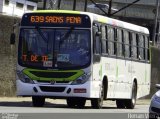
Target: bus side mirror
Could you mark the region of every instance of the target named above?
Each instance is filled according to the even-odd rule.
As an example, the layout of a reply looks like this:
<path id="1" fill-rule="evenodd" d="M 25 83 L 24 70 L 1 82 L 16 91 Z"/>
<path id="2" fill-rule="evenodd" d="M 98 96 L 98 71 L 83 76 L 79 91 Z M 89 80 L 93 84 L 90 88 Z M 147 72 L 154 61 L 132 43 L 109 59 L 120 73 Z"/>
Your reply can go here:
<path id="1" fill-rule="evenodd" d="M 100 30 L 99 32 L 98 30 L 96 33 L 96 36 L 100 36 L 101 34 Z"/>
<path id="2" fill-rule="evenodd" d="M 15 44 L 15 33 L 12 33 L 10 36 L 10 43 L 11 45 Z"/>

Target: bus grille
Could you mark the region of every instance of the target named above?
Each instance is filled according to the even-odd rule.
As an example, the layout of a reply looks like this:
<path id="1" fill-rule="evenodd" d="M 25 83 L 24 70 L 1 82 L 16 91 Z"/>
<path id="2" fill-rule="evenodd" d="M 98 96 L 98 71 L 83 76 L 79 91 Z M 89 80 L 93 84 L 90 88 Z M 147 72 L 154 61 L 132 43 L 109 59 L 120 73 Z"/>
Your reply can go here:
<path id="1" fill-rule="evenodd" d="M 64 92 L 65 88 L 66 87 L 50 87 L 44 86 L 40 86 L 40 89 L 45 92 Z"/>
<path id="2" fill-rule="evenodd" d="M 55 81 L 55 84 L 66 84 L 70 83 L 70 81 Z M 37 80 L 38 83 L 49 83 L 50 85 L 51 81 L 45 81 Z"/>
<path id="3" fill-rule="evenodd" d="M 38 77 L 52 78 L 68 78 L 76 74 L 78 72 L 41 72 L 37 71 L 39 72 L 35 71 L 30 71 L 30 73 L 31 73 Z"/>

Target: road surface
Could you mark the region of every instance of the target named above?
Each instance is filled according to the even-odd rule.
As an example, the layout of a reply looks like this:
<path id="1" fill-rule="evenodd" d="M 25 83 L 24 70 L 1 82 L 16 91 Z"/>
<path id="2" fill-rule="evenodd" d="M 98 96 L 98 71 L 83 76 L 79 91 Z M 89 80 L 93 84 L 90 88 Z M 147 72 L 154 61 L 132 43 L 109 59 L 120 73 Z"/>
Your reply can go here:
<path id="1" fill-rule="evenodd" d="M 102 109 L 92 109 L 90 103 L 90 101 L 87 101 L 84 109 L 68 108 L 65 100 L 53 99 L 47 99 L 45 104 L 44 107 L 39 107 L 41 108 L 36 107 L 32 107 L 32 105 L 31 98 L 1 98 L 0 101 L 0 114 L 1 114 L 0 118 L 5 119 L 34 119 L 50 119 L 54 118 L 59 119 L 75 119 L 73 118 L 80 119 L 88 119 L 86 118 L 93 119 L 100 119 L 101 117 L 107 119 L 138 119 L 147 119 L 150 100 L 138 100 L 135 109 L 117 109 L 115 103 L 115 101 L 104 101 L 104 104 Z"/>

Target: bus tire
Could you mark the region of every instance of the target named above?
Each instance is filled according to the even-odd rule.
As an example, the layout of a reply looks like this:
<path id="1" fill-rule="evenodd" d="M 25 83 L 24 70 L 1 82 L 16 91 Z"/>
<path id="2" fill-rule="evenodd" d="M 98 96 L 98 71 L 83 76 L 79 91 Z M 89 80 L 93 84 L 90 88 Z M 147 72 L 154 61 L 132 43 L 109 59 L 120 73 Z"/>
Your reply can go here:
<path id="1" fill-rule="evenodd" d="M 66 101 L 69 108 L 74 108 L 76 105 L 76 100 L 73 98 L 67 98 Z"/>
<path id="2" fill-rule="evenodd" d="M 135 82 L 133 84 L 132 90 L 132 94 L 131 99 L 127 99 L 125 102 L 125 105 L 127 109 L 134 109 L 136 103 L 137 93 L 137 86 Z"/>
<path id="3" fill-rule="evenodd" d="M 125 104 L 123 99 L 117 99 L 116 102 L 117 108 L 122 109 L 124 109 L 125 108 Z"/>
<path id="4" fill-rule="evenodd" d="M 101 94 L 100 98 L 95 98 L 91 99 L 91 104 L 92 108 L 97 109 L 101 109 L 103 105 L 104 93 L 104 85 L 102 85 L 101 90 Z"/>
<path id="5" fill-rule="evenodd" d="M 73 108 L 75 107 L 80 108 L 84 108 L 86 101 L 86 99 L 84 98 L 67 98 L 67 101 L 66 99 L 68 107 Z"/>
<path id="6" fill-rule="evenodd" d="M 107 98 L 108 86 L 108 82 L 107 77 L 104 77 L 103 81 L 104 89 L 104 100 L 108 99 Z"/>
<path id="7" fill-rule="evenodd" d="M 43 107 L 45 102 L 45 97 L 37 96 L 32 96 L 32 105 L 35 107 Z"/>
<path id="8" fill-rule="evenodd" d="M 86 99 L 84 98 L 78 98 L 77 103 L 78 104 L 76 104 L 78 108 L 84 108 L 86 101 Z"/>

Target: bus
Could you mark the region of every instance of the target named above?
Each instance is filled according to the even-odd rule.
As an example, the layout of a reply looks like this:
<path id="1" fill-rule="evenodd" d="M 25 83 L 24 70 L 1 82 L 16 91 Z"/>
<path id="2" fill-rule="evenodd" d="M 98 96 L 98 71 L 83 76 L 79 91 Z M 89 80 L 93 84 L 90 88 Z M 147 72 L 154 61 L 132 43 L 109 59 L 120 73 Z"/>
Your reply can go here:
<path id="1" fill-rule="evenodd" d="M 85 106 L 86 100 L 90 100 L 92 108 L 96 108 L 97 109 L 102 108 L 104 100 L 111 100 L 116 101 L 117 108 L 123 108 L 134 109 L 136 102 L 136 100 L 149 94 L 150 90 L 150 75 L 149 40 L 149 33 L 148 29 L 140 26 L 93 13 L 77 11 L 63 10 L 38 10 L 33 12 L 24 14 L 21 20 L 19 36 L 18 51 L 18 59 L 16 73 L 17 96 L 32 97 L 32 102 L 33 106 L 40 107 L 44 105 L 46 98 L 61 99 L 66 99 L 67 107 L 73 107 L 82 108 Z"/>

